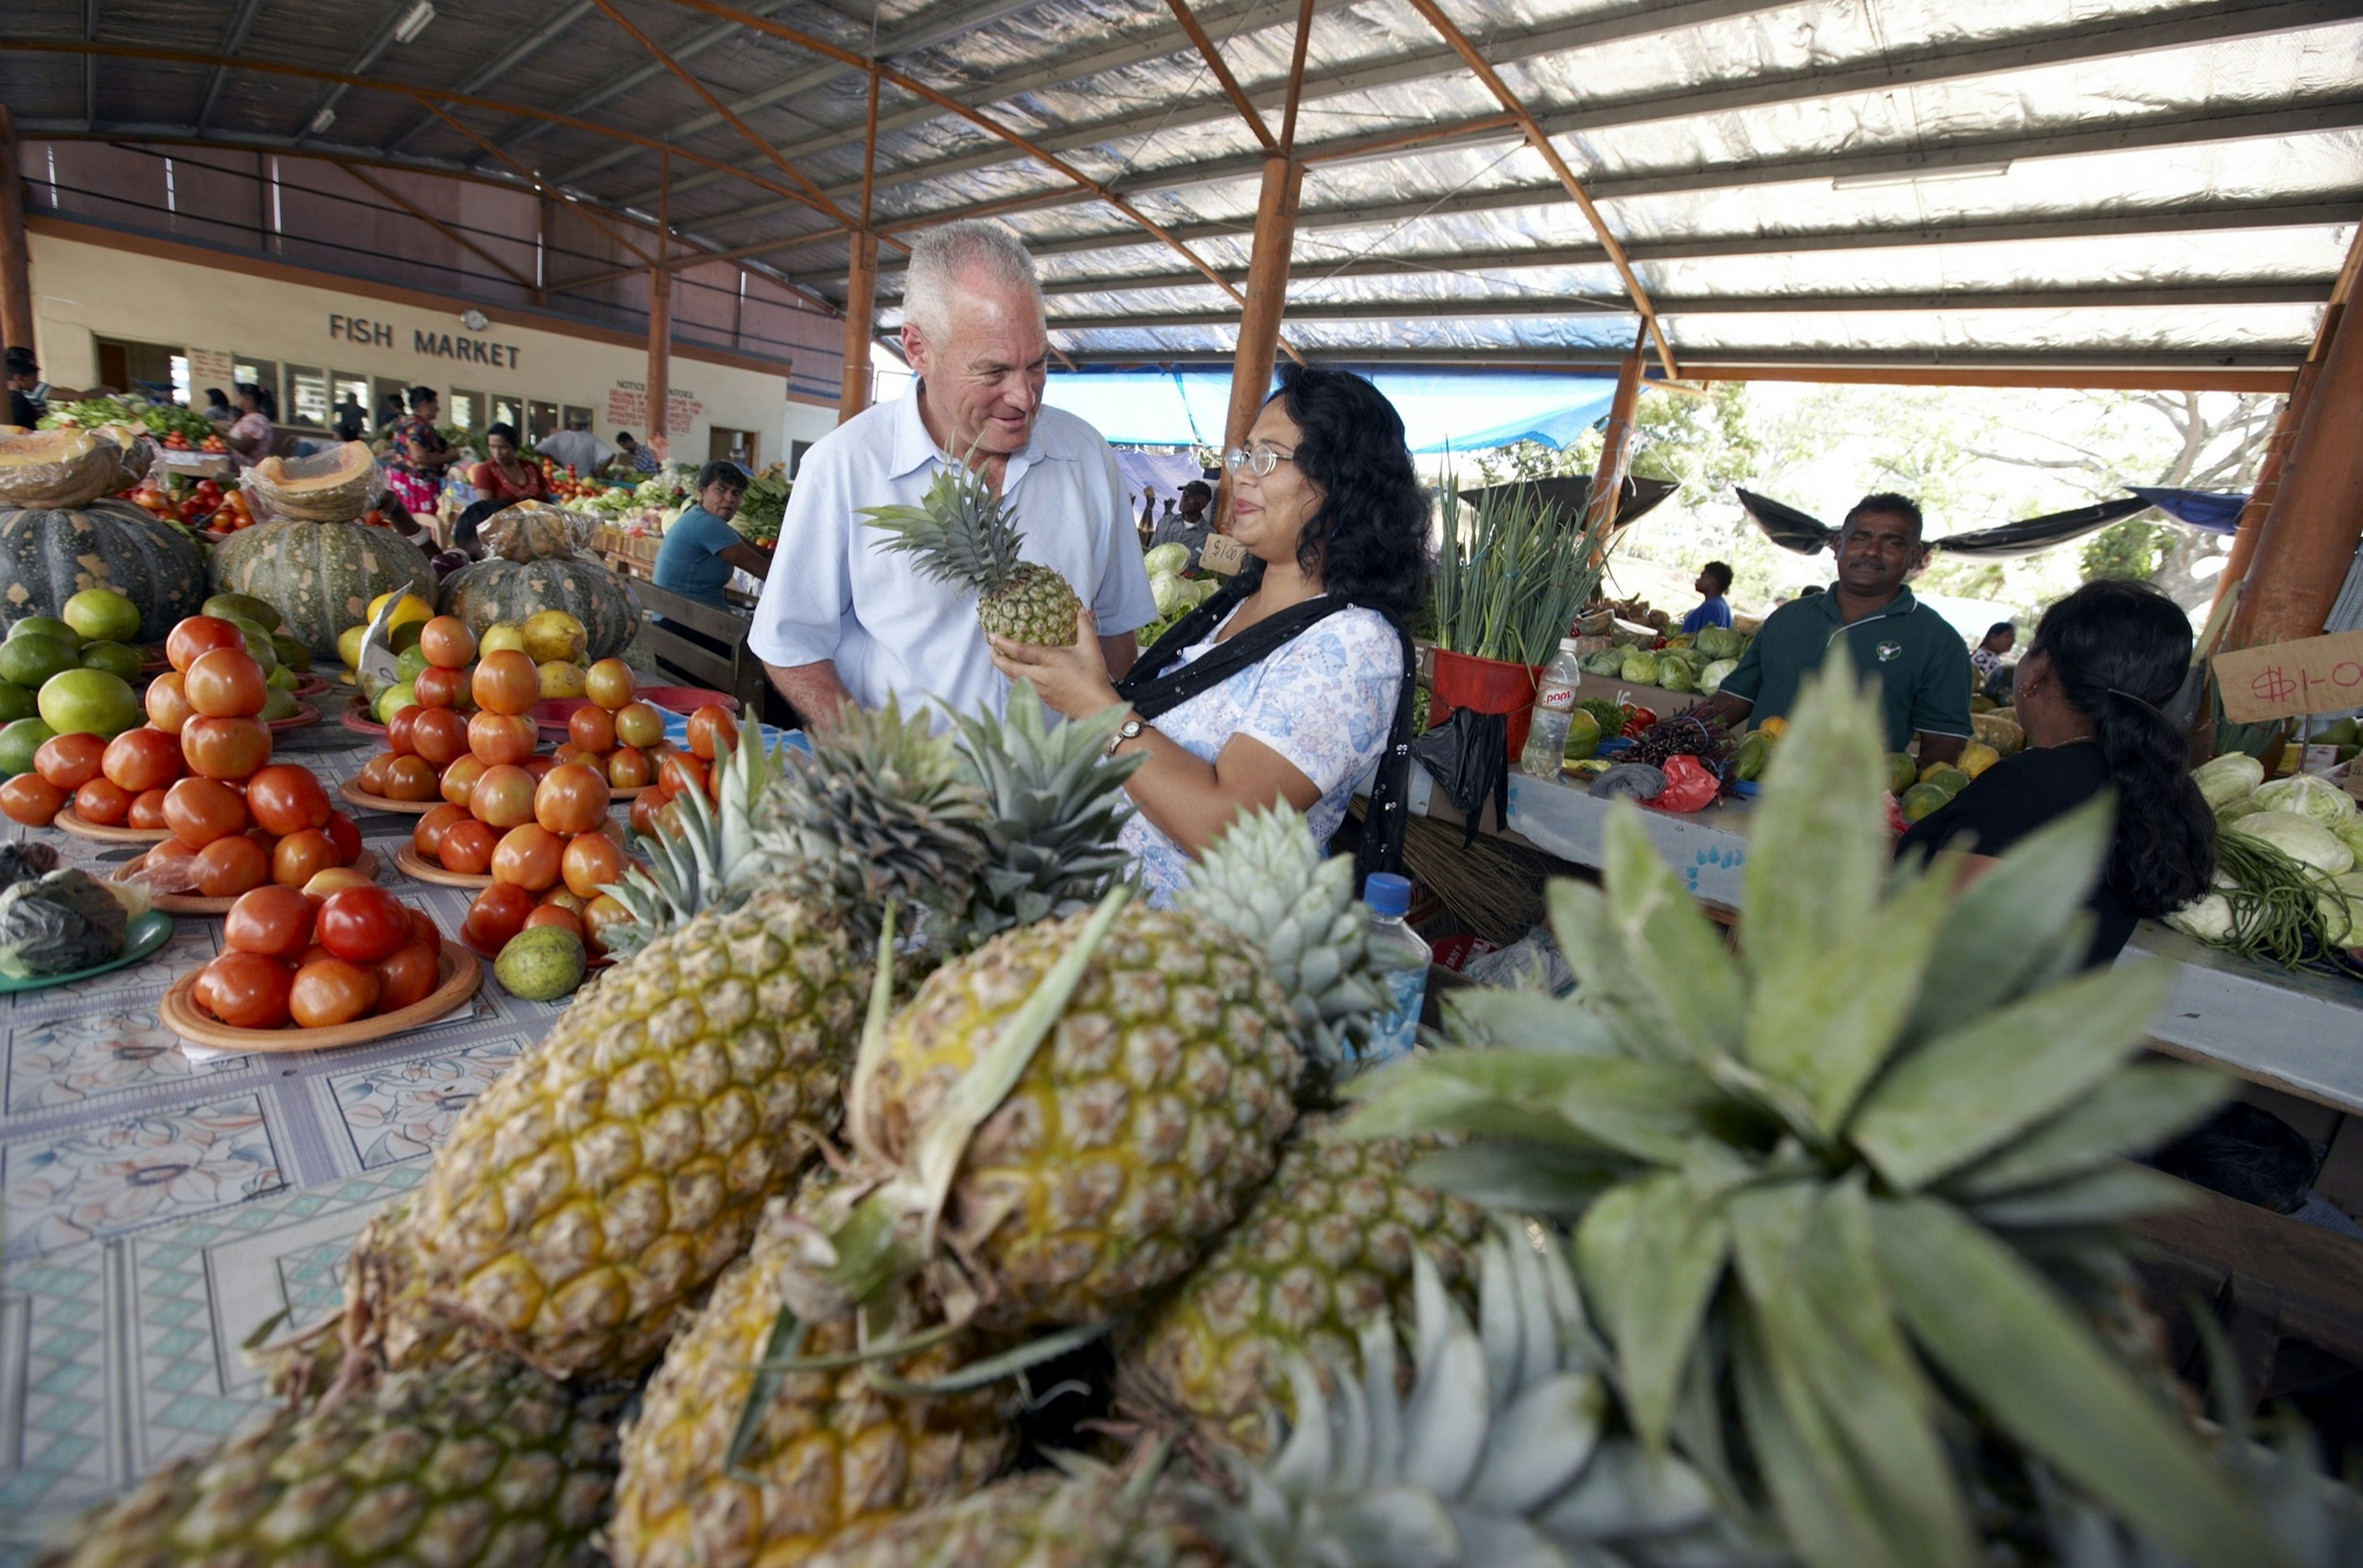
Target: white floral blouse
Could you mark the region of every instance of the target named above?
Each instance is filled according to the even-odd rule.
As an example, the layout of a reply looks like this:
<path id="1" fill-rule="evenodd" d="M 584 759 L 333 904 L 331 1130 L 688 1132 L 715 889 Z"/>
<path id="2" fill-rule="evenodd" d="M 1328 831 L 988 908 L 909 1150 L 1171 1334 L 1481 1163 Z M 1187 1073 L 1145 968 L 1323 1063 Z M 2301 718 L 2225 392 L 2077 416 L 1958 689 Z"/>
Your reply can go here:
<path id="1" fill-rule="evenodd" d="M 1306 817 L 1316 844 L 1325 844 L 1338 829 L 1354 790 L 1385 751 L 1400 691 L 1403 647 L 1394 628 L 1377 611 L 1357 606 L 1326 617 L 1258 664 L 1164 713 L 1153 722 L 1157 729 L 1193 754 L 1211 762 L 1233 735 L 1248 735 L 1283 757 L 1323 792 Z M 1165 907 L 1185 881 L 1193 857 L 1144 817 L 1136 813 L 1121 828 L 1119 844 L 1137 861 L 1150 905 Z M 1184 649 L 1173 667 L 1192 662 L 1216 645 L 1213 638 Z"/>

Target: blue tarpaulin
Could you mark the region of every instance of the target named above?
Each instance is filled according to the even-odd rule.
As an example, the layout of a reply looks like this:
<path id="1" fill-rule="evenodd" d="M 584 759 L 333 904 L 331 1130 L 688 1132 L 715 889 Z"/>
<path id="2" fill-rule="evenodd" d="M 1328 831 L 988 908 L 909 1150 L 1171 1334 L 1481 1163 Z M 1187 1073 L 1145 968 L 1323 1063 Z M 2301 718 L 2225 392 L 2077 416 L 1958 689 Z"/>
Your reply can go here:
<path id="1" fill-rule="evenodd" d="M 2249 496 L 2244 494 L 2149 487 L 2127 486 L 2129 490 L 2177 520 L 2207 532 L 2227 535 L 2235 531 L 2238 517 Z"/>
<path id="2" fill-rule="evenodd" d="M 1604 417 L 1613 397 L 1614 378 L 1500 373 L 1410 373 L 1381 370 L 1367 373 L 1403 417 L 1414 452 L 1475 451 L 1530 439 L 1557 449 Z M 1112 443 L 1221 445 L 1229 401 L 1230 374 L 1221 368 L 1058 371 L 1049 375 L 1046 401 L 1087 419 Z"/>

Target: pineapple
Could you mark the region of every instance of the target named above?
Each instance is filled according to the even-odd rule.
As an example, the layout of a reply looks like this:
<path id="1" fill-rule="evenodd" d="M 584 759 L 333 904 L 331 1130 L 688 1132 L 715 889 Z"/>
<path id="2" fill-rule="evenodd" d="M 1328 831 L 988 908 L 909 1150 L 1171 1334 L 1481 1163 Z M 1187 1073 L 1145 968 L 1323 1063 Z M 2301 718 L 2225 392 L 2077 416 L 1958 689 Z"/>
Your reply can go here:
<path id="1" fill-rule="evenodd" d="M 1171 1487 L 1145 1488 L 1113 1474 L 1093 1473 L 1071 1478 L 1053 1469 L 1017 1475 L 971 1495 L 849 1530 L 810 1562 L 810 1568 L 1223 1568 L 1225 1559 Z"/>
<path id="2" fill-rule="evenodd" d="M 1618 809 L 1605 827 L 1603 886 L 1553 884 L 1553 927 L 1580 987 L 1569 1001 L 1514 993 L 1462 993 L 1447 1013 L 1456 1049 L 1392 1065 L 1359 1082 L 1348 1137 L 1465 1130 L 1472 1140 L 1433 1160 L 1423 1175 L 1467 1196 L 1563 1216 L 1574 1225 L 1570 1258 L 1606 1338 L 1623 1407 L 1647 1450 L 1732 1448 L 1803 1558 L 1824 1568 L 1962 1568 L 1983 1558 L 1961 1456 L 1973 1451 L 2056 1471 L 2064 1484 L 2192 1563 L 2258 1562 L 2256 1509 L 2092 1320 L 2121 1340 L 2128 1266 L 2113 1224 L 2172 1196 L 2165 1178 L 2122 1162 L 2206 1113 L 2224 1085 L 2195 1068 L 2125 1066 L 2167 992 L 2164 964 L 2075 973 L 2086 944 L 2082 904 L 2111 837 L 2105 802 L 2032 834 L 1964 890 L 1955 856 L 1923 869 L 1890 866 L 1877 706 L 1856 690 L 1840 651 L 1793 717 L 1755 816 L 1736 956 L 1656 855 L 1635 808 Z"/>
<path id="3" fill-rule="evenodd" d="M 668 1351 L 626 1435 L 609 1546 L 617 1568 L 779 1568 L 800 1563 L 840 1529 L 974 1491 L 1007 1463 L 1017 1443 L 1002 1392 L 991 1387 L 934 1398 L 887 1393 L 873 1385 L 863 1365 L 779 1373 L 776 1397 L 764 1400 L 736 1466 L 727 1461 L 765 1355 L 824 1357 L 856 1348 L 851 1319 L 816 1325 L 798 1342 L 783 1343 L 774 1331 L 781 1302 L 777 1283 L 785 1244 L 776 1223 L 760 1232 L 752 1250 L 722 1275 L 708 1301 Z M 893 1365 L 895 1377 L 921 1383 L 953 1370 L 975 1350 L 973 1335 L 956 1335 Z"/>
<path id="4" fill-rule="evenodd" d="M 884 547 L 913 553 L 923 573 L 978 594 L 978 619 L 985 632 L 1026 644 L 1064 647 L 1075 643 L 1082 604 L 1068 582 L 1052 568 L 1020 560 L 1021 539 L 1007 506 L 982 475 L 947 454 L 919 506 L 892 505 L 860 509 L 872 526 L 891 535 Z"/>
<path id="5" fill-rule="evenodd" d="M 1406 1180 L 1413 1162 L 1437 1147 L 1435 1140 L 1337 1140 L 1327 1136 L 1335 1118 L 1318 1114 L 1300 1123 L 1270 1183 L 1256 1195 L 1241 1221 L 1190 1274 L 1121 1333 L 1117 1385 L 1126 1406 L 1162 1426 L 1179 1416 L 1217 1443 L 1259 1453 L 1268 1441 L 1263 1411 L 1275 1400 L 1287 1414 L 1287 1362 L 1292 1354 L 1354 1371 L 1359 1327 L 1381 1310 L 1408 1308 L 1414 1254 L 1429 1256 L 1449 1285 L 1464 1282 L 1484 1226 L 1476 1206 Z"/>
<path id="6" fill-rule="evenodd" d="M 573 1389 L 508 1358 L 479 1353 L 428 1371 L 394 1373 L 300 1416 L 283 1409 L 206 1458 L 181 1461 L 157 1473 L 75 1530 L 75 1540 L 44 1561 L 44 1568 L 161 1568 L 183 1562 L 218 1568 L 361 1568 L 381 1564 L 434 1564 L 448 1568 L 592 1568 L 602 1561 L 594 1535 L 606 1516 L 616 1467 L 616 1422 L 624 1403 L 621 1394 Z"/>
<path id="7" fill-rule="evenodd" d="M 602 890 L 623 905 L 633 919 L 607 927 L 601 940 L 609 954 L 619 959 L 634 955 L 657 938 L 743 889 L 755 869 L 756 817 L 772 773 L 782 765 L 765 753 L 759 734 L 749 732 L 725 761 L 718 756 L 715 765 L 720 778 L 715 804 L 695 790 L 684 791 L 653 839 L 642 839 L 649 866 L 629 865 L 622 880 Z"/>

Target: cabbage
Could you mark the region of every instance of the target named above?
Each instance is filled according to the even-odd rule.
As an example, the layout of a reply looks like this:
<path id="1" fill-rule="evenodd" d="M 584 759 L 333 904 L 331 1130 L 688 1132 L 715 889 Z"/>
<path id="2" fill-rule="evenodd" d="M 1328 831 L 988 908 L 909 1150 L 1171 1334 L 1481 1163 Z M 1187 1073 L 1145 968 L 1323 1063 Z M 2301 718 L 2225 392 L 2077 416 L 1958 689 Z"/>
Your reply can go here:
<path id="1" fill-rule="evenodd" d="M 2265 809 L 2242 817 L 2224 827 L 2222 831 L 2275 849 L 2310 869 L 2333 877 L 2347 873 L 2355 866 L 2355 854 L 2335 835 L 2314 819 L 2287 812 Z"/>
<path id="2" fill-rule="evenodd" d="M 1156 574 L 1150 577 L 1150 587 L 1158 614 L 1161 618 L 1190 604 L 1187 581 L 1176 575 Z"/>
<path id="3" fill-rule="evenodd" d="M 2263 784 L 2255 790 L 2255 798 L 2269 809 L 2305 816 L 2328 827 L 2357 816 L 2356 802 L 2342 789 L 2319 776 L 2301 773 Z"/>
<path id="4" fill-rule="evenodd" d="M 1652 653 L 1639 650 L 1630 650 L 1624 654 L 1618 676 L 1626 683 L 1653 685 L 1658 684 L 1660 673 L 1659 660 Z"/>
<path id="5" fill-rule="evenodd" d="M 1190 553 L 1187 546 L 1178 542 L 1170 542 L 1149 549 L 1145 554 L 1143 562 L 1152 578 L 1160 575 L 1177 575 L 1189 566 Z"/>
<path id="6" fill-rule="evenodd" d="M 1621 675 L 1625 651 L 1616 648 L 1611 648 L 1588 656 L 1581 660 L 1581 666 L 1584 673 L 1615 678 Z"/>
<path id="7" fill-rule="evenodd" d="M 2224 941 L 2233 935 L 2233 914 L 2228 899 L 2219 893 L 2211 893 L 2165 917 L 2167 925 L 2204 941 Z"/>
<path id="8" fill-rule="evenodd" d="M 2193 770 L 2192 777 L 2211 808 L 2217 809 L 2253 792 L 2264 778 L 2263 765 L 2258 759 L 2240 752 L 2231 752 L 2217 757 Z"/>
<path id="9" fill-rule="evenodd" d="M 1659 683 L 1669 691 L 1689 693 L 1697 690 L 1696 677 L 1692 665 L 1685 661 L 1660 659 Z"/>
<path id="10" fill-rule="evenodd" d="M 1716 695 L 1723 682 L 1736 667 L 1737 658 L 1724 658 L 1709 664 L 1698 675 L 1697 689 L 1701 694 L 1711 696 Z"/>
<path id="11" fill-rule="evenodd" d="M 2363 865 L 2363 812 L 2329 824 L 2332 832 L 2345 843 L 2355 856 L 2358 865 Z"/>
<path id="12" fill-rule="evenodd" d="M 1730 628 L 1708 628 L 1701 630 L 1694 639 L 1694 646 L 1712 661 L 1736 660 L 1744 651 L 1748 639 L 1745 635 Z"/>

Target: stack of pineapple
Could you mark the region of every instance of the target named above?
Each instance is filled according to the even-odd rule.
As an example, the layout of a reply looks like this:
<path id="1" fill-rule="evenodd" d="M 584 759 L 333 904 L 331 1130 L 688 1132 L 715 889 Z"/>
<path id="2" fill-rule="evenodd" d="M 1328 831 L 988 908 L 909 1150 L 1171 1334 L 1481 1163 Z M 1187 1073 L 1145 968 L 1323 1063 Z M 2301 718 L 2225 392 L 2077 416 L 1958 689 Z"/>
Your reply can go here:
<path id="1" fill-rule="evenodd" d="M 2350 1546 L 2320 1515 L 2265 1517 L 2253 1471 L 2218 1463 L 2120 1345 L 2139 1344 L 2112 1224 L 2158 1194 L 2119 1159 L 2202 1115 L 2219 1090 L 2191 1069 L 2124 1067 L 2162 985 L 2144 969 L 2072 975 L 2080 907 L 2106 835 L 2097 813 L 2060 825 L 1958 894 L 1954 865 L 1893 877 L 1883 865 L 1876 708 L 1835 677 L 1805 704 L 1760 807 L 1740 958 L 1732 956 L 1625 814 L 1613 826 L 1605 888 L 1554 888 L 1557 933 L 1581 985 L 1575 999 L 1491 992 L 1454 1010 L 1436 1050 L 1357 1078 L 1352 1045 L 1376 1006 L 1349 877 L 1283 808 L 1241 819 L 1171 909 L 1147 908 L 1115 874 L 1124 765 L 1103 757 L 1115 717 L 1051 728 L 1022 688 L 1008 718 L 942 739 L 889 711 L 735 777 L 771 783 L 682 829 L 735 835 L 668 860 L 704 870 L 638 890 L 645 940 L 464 1117 L 412 1199 L 364 1235 L 337 1331 L 290 1356 L 291 1409 L 212 1462 L 161 1476 L 69 1543 L 75 1568 L 122 1562 L 546 1564 L 607 1556 L 625 1568 L 1262 1568 L 1288 1564 L 1964 1564 L 2030 1540 L 2063 1561 L 2302 1562 Z M 1016 1417 L 1045 1359 L 1111 1333 L 1119 1414 L 1148 1436 L 1129 1455 L 1022 1455 Z"/>

